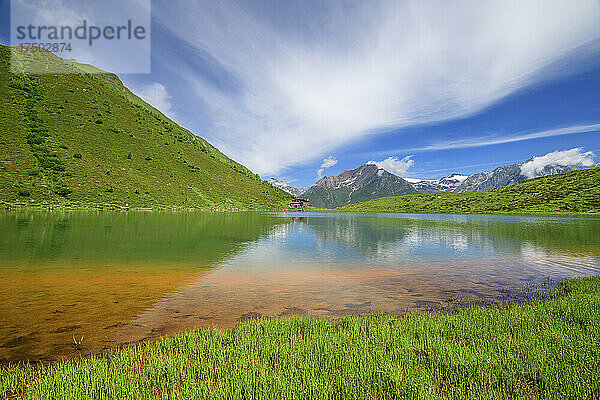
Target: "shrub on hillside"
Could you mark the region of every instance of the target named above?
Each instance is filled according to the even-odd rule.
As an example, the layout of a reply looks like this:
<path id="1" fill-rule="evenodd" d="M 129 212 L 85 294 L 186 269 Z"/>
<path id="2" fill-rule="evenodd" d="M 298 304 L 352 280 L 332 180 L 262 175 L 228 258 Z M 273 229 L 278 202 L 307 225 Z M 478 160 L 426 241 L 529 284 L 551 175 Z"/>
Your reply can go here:
<path id="1" fill-rule="evenodd" d="M 62 183 L 58 183 L 52 188 L 53 192 L 62 197 L 64 197 L 71 193 L 72 193 L 72 191 L 66 184 Z"/>

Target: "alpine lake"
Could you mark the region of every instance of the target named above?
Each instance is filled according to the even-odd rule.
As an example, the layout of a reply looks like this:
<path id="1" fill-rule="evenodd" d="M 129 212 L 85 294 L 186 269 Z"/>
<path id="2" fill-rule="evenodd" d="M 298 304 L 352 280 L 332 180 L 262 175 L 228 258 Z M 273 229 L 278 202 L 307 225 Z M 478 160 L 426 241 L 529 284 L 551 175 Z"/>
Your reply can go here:
<path id="1" fill-rule="evenodd" d="M 9 211 L 0 213 L 0 362 L 45 362 L 86 356 L 196 328 L 233 327 L 246 319 L 276 316 L 307 315 L 339 318 L 349 314 L 421 312 L 447 308 L 458 301 L 501 298 L 508 289 L 600 273 L 600 218 L 509 216 L 315 213 L 267 213 L 35 211 Z"/>

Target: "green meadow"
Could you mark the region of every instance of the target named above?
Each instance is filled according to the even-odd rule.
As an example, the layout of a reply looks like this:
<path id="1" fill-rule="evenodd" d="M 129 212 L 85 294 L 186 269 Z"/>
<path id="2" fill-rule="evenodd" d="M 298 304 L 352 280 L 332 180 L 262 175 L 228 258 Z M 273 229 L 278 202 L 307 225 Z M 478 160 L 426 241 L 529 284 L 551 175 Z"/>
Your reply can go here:
<path id="1" fill-rule="evenodd" d="M 336 212 L 414 213 L 469 214 L 520 214 L 543 215 L 600 215 L 600 168 L 589 169 L 577 170 L 533 179 L 514 185 L 481 192 L 456 193 L 446 192 L 431 194 L 409 195 L 380 198 L 364 202 L 351 204 L 335 209 Z"/>
<path id="2" fill-rule="evenodd" d="M 380 314 L 365 316 L 348 316 L 340 320 L 307 317 L 262 319 L 244 322 L 232 330 L 218 329 L 191 331 L 172 337 L 115 351 L 102 356 L 43 365 L 12 365 L 1 367 L 0 397 L 37 399 L 46 398 L 76 399 L 99 398 L 123 399 L 248 398 L 291 399 L 338 398 L 475 399 L 484 398 L 591 399 L 600 397 L 600 277 L 564 281 L 551 295 L 525 303 L 505 303 L 492 307 L 468 306 L 443 313 L 409 313 L 397 316 Z"/>

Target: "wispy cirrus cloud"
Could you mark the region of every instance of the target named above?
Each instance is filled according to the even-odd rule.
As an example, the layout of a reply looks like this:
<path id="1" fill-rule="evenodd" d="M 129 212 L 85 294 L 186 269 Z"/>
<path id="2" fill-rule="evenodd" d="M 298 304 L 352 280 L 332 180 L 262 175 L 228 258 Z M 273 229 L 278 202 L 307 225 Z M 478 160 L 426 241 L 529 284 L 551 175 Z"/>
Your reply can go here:
<path id="1" fill-rule="evenodd" d="M 446 120 L 470 115 L 529 85 L 598 61 L 600 32 L 600 3 L 594 0 L 468 1 L 406 1 L 388 0 L 362 2 L 272 1 L 246 3 L 230 0 L 196 3 L 174 0 L 166 4 L 156 4 L 153 11 L 157 23 L 193 51 L 180 56 L 177 49 L 162 49 L 174 73 L 184 75 L 207 120 L 208 129 L 202 133 L 228 154 L 262 174 L 275 174 L 287 167 L 313 161 L 341 146 L 386 129 Z M 193 57 L 198 65 L 188 65 Z M 183 15 L 175 10 L 187 10 Z M 501 142 L 501 137 L 489 141 Z"/>
<path id="2" fill-rule="evenodd" d="M 400 152 L 417 152 L 458 149 L 487 146 L 499 144 L 516 142 L 556 136 L 585 133 L 600 131 L 600 124 L 583 124 L 568 127 L 564 127 L 527 133 L 508 135 L 490 135 L 465 139 L 447 141 L 443 141 L 420 147 L 412 148 L 399 149 L 388 151 L 377 152 L 377 154 L 388 154 L 391 152 L 399 153 Z"/>

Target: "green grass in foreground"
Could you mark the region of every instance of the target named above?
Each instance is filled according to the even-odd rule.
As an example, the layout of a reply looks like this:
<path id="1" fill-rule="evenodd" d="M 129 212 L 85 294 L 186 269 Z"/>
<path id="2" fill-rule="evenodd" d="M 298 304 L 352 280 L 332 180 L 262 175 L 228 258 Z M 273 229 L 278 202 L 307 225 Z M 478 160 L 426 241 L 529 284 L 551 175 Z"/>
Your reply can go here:
<path id="1" fill-rule="evenodd" d="M 600 214 L 600 167 L 595 169 L 577 170 L 529 180 L 515 185 L 494 189 L 482 192 L 466 193 L 440 193 L 421 195 L 409 195 L 381 198 L 359 203 L 351 204 L 332 210 L 338 212 L 416 213 L 480 214 L 513 214 L 576 215 L 595 215 Z"/>
<path id="2" fill-rule="evenodd" d="M 338 321 L 312 318 L 274 319 L 244 322 L 233 330 L 192 331 L 156 342 L 113 352 L 103 358 L 92 358 L 37 367 L 27 366 L 9 366 L 0 371 L 0 396 L 32 398 L 269 398 L 457 398 L 511 398 L 590 399 L 600 397 L 600 277 L 564 282 L 550 299 L 523 305 L 508 305 L 492 308 L 470 307 L 448 314 L 409 314 L 403 317 L 380 315 L 348 317 Z"/>

